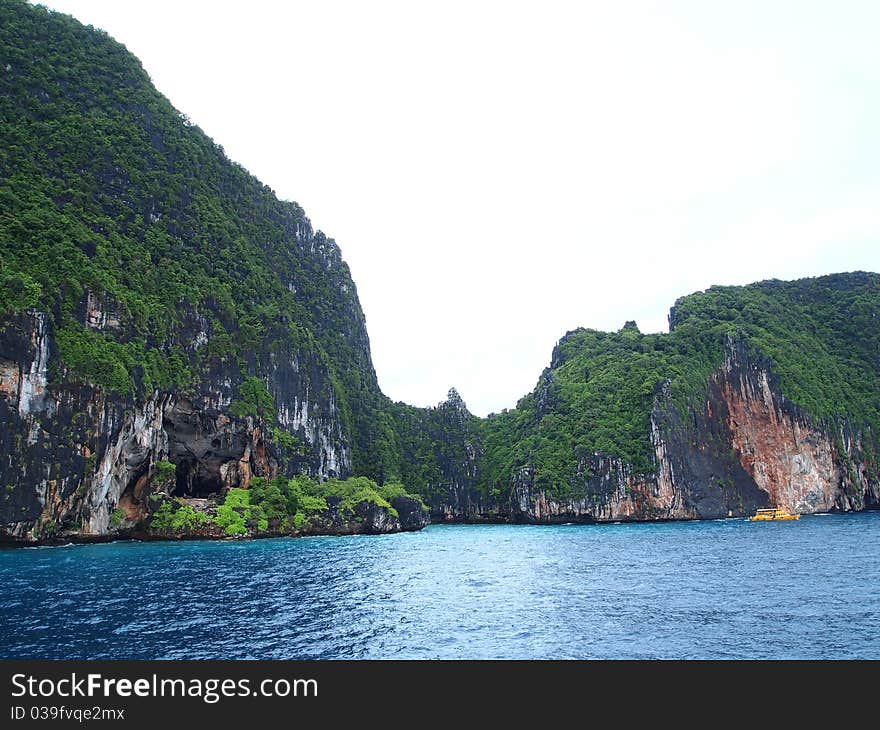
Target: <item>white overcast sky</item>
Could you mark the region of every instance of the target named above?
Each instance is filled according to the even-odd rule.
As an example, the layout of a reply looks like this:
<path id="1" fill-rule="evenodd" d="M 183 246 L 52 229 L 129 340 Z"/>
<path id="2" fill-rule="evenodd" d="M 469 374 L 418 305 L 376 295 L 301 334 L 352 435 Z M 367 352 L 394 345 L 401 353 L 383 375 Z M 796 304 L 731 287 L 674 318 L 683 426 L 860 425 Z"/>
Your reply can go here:
<path id="1" fill-rule="evenodd" d="M 508 407 L 533 388 L 556 340 L 578 326 L 615 330 L 633 318 L 643 331 L 665 331 L 667 310 L 678 296 L 717 285 L 880 267 L 880 3 L 844 1 L 629 2 L 333 1 L 55 0 L 44 4 L 105 30 L 139 57 L 159 90 L 280 197 L 301 203 L 315 228 L 336 239 L 351 269 L 365 313 L 380 385 L 392 399 L 433 406 L 455 385 L 472 411 L 481 415 Z"/>

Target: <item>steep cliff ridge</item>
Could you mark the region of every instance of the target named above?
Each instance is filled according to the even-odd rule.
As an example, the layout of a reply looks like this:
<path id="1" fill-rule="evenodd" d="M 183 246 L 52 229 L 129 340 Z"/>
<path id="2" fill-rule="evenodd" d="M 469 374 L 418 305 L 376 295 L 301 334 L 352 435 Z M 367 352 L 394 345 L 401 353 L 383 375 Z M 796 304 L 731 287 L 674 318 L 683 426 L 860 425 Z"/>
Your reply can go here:
<path id="1" fill-rule="evenodd" d="M 670 314 L 670 334 L 645 335 L 630 321 L 618 334 L 579 329 L 564 336 L 533 392 L 521 400 L 515 409 L 489 417 L 482 431 L 484 458 L 471 489 L 480 494 L 494 494 L 496 517 L 531 522 L 706 518 L 749 515 L 758 507 L 774 505 L 802 513 L 873 508 L 878 504 L 877 434 L 880 392 L 880 275 L 857 272 L 789 282 L 769 281 L 743 287 L 717 287 L 680 299 Z"/>
<path id="2" fill-rule="evenodd" d="M 401 403 L 394 404 L 391 410 L 399 459 L 395 466 L 404 483 L 417 490 L 431 505 L 434 521 L 499 521 L 497 494 L 486 493 L 477 488 L 484 460 L 481 420 L 471 414 L 459 393 L 453 388 L 449 391 L 447 399 L 433 408 L 420 409 Z"/>
<path id="3" fill-rule="evenodd" d="M 137 60 L 112 39 L 67 17 L 14 0 L 0 2 L 0 125 L 2 129 L 0 218 L 0 438 L 1 532 L 22 539 L 55 530 L 98 536 L 112 531 L 111 514 L 122 505 L 131 516 L 146 516 L 157 463 L 168 460 L 178 468 L 174 496 L 201 497 L 248 485 L 250 478 L 304 473 L 322 479 L 378 471 L 374 427 L 386 402 L 378 389 L 364 319 L 350 273 L 335 243 L 313 228 L 298 205 L 282 201 L 238 165 L 155 90 Z"/>

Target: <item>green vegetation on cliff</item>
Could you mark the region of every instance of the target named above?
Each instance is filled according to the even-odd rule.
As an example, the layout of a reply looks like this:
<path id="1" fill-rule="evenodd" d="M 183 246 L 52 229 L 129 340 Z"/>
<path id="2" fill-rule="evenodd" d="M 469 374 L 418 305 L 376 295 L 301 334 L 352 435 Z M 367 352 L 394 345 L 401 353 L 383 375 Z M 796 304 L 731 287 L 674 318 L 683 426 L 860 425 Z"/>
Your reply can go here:
<path id="1" fill-rule="evenodd" d="M 336 406 L 351 433 L 353 459 L 365 473 L 377 471 L 373 428 L 384 405 L 372 367 L 364 321 L 350 273 L 335 243 L 313 229 L 297 203 L 283 201 L 245 170 L 156 91 L 138 60 L 109 36 L 71 18 L 19 0 L 1 0 L 0 9 L 0 178 L 0 317 L 32 306 L 52 314 L 56 345 L 68 378 L 81 378 L 124 396 L 137 396 L 154 388 L 192 390 L 224 362 L 243 379 L 235 412 L 271 417 L 268 395 L 255 389 L 273 356 L 302 353 L 329 369 Z M 100 328 L 87 325 L 90 309 L 107 316 Z M 207 333 L 206 343 L 192 342 L 198 330 Z"/>
<path id="2" fill-rule="evenodd" d="M 398 457 L 394 464 L 395 476 L 434 504 L 440 504 L 449 499 L 450 490 L 457 486 L 463 487 L 474 482 L 476 461 L 479 457 L 479 447 L 481 436 L 481 420 L 469 413 L 464 402 L 454 387 L 449 391 L 447 399 L 436 407 L 423 409 L 396 402 L 390 408 L 394 424 L 388 428 L 392 431 Z"/>
<path id="3" fill-rule="evenodd" d="M 755 353 L 769 358 L 773 371 L 779 376 L 784 395 L 818 418 L 845 418 L 856 424 L 869 426 L 876 434 L 880 428 L 880 274 L 856 272 L 790 281 L 771 280 L 741 287 L 716 287 L 678 299 L 671 315 L 674 338 L 685 342 L 696 333 L 726 331 L 744 338 Z"/>
<path id="4" fill-rule="evenodd" d="M 654 471 L 649 424 L 655 398 L 667 381 L 674 403 L 685 417 L 690 407 L 701 407 L 709 375 L 722 365 L 727 337 L 743 341 L 755 358 L 766 359 L 787 397 L 816 419 L 844 419 L 862 431 L 866 446 L 876 452 L 876 437 L 880 428 L 880 275 L 859 272 L 786 282 L 773 280 L 741 287 L 716 287 L 678 299 L 670 315 L 671 332 L 645 335 L 630 321 L 616 334 L 583 329 L 568 333 L 554 349 L 551 366 L 544 372 L 535 390 L 519 402 L 516 409 L 489 417 L 484 430 L 485 454 L 481 489 L 506 488 L 519 467 L 535 467 L 534 484 L 557 494 L 568 491 L 581 460 L 596 452 L 622 459 L 640 472 Z"/>

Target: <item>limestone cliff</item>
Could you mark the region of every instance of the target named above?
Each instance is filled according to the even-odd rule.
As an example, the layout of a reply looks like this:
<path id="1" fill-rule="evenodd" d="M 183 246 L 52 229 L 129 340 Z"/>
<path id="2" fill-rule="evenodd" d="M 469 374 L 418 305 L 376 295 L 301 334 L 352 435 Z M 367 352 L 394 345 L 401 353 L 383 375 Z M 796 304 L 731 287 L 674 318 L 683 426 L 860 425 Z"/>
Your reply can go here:
<path id="1" fill-rule="evenodd" d="M 727 338 L 723 365 L 708 377 L 704 402 L 690 405 L 684 418 L 672 400 L 668 383 L 658 389 L 649 418 L 653 469 L 640 472 L 618 457 L 594 453 L 581 457 L 565 491 L 545 489 L 535 485 L 535 466 L 525 464 L 514 472 L 506 498 L 496 498 L 489 507 L 472 497 L 468 510 L 460 510 L 460 499 L 434 502 L 434 519 L 450 521 L 504 521 L 544 523 L 703 519 L 749 516 L 759 507 L 776 506 L 803 514 L 866 509 L 880 507 L 880 485 L 871 455 L 863 449 L 862 434 L 844 419 L 824 421 L 811 417 L 782 394 L 779 381 L 768 359 L 750 354 L 743 340 Z M 473 480 L 468 488 L 482 497 L 480 485 Z"/>
<path id="2" fill-rule="evenodd" d="M 219 494 L 231 487 L 246 487 L 251 476 L 306 473 L 319 477 L 346 476 L 350 473 L 350 448 L 336 405 L 328 371 L 306 352 L 290 353 L 289 358 L 271 357 L 264 377 L 276 409 L 273 426 L 264 418 L 234 415 L 230 408 L 240 375 L 220 368 L 203 378 L 196 392 L 154 390 L 142 397 L 122 396 L 69 377 L 58 357 L 50 315 L 37 311 L 27 311 L 7 320 L 0 331 L 0 454 L 0 482 L 5 486 L 0 506 L 0 533 L 20 540 L 67 530 L 87 537 L 112 533 L 111 514 L 121 507 L 132 521 L 146 518 L 156 463 L 166 460 L 176 465 L 176 483 L 169 491 L 173 496 L 194 497 Z M 280 428 L 287 439 L 272 437 Z"/>
<path id="3" fill-rule="evenodd" d="M 176 497 L 201 497 L 248 485 L 251 477 L 304 474 L 320 479 L 367 472 L 374 461 L 372 425 L 383 402 L 372 364 L 365 321 L 349 271 L 334 240 L 315 230 L 298 204 L 280 200 L 157 93 L 137 59 L 109 37 L 70 18 L 24 2 L 0 3 L 0 96 L 4 143 L 0 163 L 0 313 L 0 536 L 30 540 L 56 531 L 90 537 L 115 533 L 112 514 L 121 508 L 132 521 L 146 516 L 157 463 L 167 461 L 176 466 L 176 484 L 161 487 Z"/>

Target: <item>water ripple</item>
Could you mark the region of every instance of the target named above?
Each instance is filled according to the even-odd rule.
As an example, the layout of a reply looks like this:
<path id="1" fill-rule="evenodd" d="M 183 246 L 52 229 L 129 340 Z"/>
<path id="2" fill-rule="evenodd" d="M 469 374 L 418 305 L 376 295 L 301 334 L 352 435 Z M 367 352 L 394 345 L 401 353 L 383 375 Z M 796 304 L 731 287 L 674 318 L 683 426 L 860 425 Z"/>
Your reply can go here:
<path id="1" fill-rule="evenodd" d="M 746 521 L 588 526 L 433 526 L 421 532 L 382 537 L 282 539 L 245 542 L 124 543 L 31 550 L 0 550 L 0 658 L 242 658 L 438 658 L 621 658 L 644 659 L 695 658 L 880 658 L 880 513 L 804 518 L 798 522 L 757 526 Z"/>

